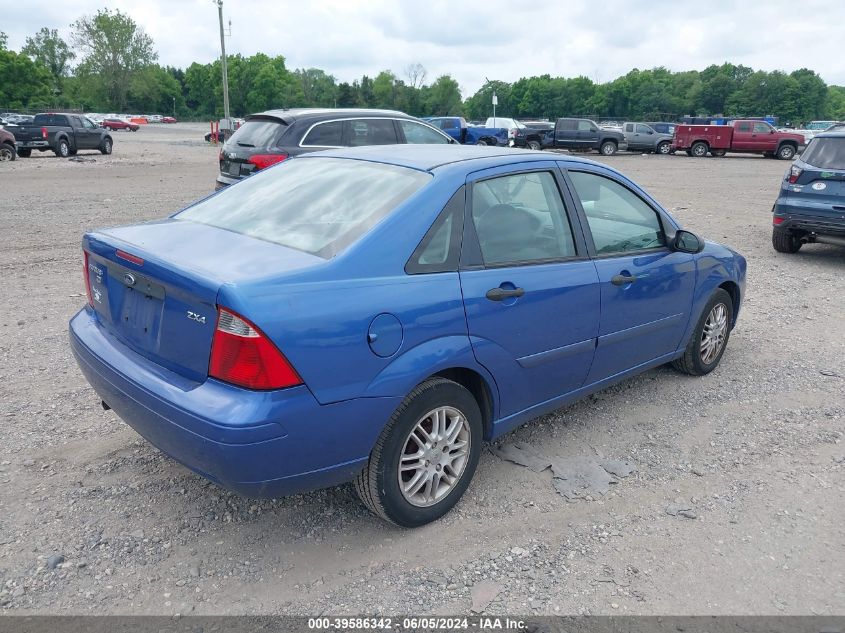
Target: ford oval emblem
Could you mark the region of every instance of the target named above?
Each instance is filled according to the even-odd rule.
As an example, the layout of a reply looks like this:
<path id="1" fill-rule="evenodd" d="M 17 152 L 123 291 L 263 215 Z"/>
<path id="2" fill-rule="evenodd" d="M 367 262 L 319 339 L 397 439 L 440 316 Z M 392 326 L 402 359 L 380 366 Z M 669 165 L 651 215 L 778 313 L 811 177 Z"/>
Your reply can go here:
<path id="1" fill-rule="evenodd" d="M 136 280 L 135 276 L 128 272 L 124 274 L 123 279 L 124 283 L 128 286 L 134 286 L 136 282 Z"/>

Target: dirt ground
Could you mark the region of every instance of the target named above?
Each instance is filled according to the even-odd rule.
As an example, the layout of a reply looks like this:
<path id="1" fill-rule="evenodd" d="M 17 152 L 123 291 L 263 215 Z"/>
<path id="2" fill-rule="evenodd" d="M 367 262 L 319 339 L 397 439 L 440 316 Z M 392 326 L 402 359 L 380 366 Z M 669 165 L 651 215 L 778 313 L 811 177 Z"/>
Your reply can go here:
<path id="1" fill-rule="evenodd" d="M 162 217 L 214 189 L 217 149 L 202 142 L 203 125 L 177 124 L 116 133 L 113 156 L 83 152 L 78 163 L 43 154 L 0 165 L 0 424 L 0 611 L 20 613 L 251 614 L 383 613 L 450 614 L 470 612 L 540 614 L 845 614 L 845 250 L 814 244 L 791 256 L 774 253 L 770 241 L 770 209 L 787 163 L 755 157 L 694 158 L 621 155 L 604 159 L 644 186 L 691 230 L 736 248 L 748 258 L 748 294 L 719 370 L 695 379 L 661 367 L 519 429 L 498 444 L 521 443 L 556 459 L 627 459 L 637 470 L 594 498 L 569 501 L 556 492 L 550 471 L 538 473 L 485 452 L 473 483 L 458 507 L 442 521 L 414 531 L 394 528 L 367 513 L 349 485 L 276 501 L 241 499 L 196 476 L 155 449 L 101 405 L 76 367 L 67 343 L 67 320 L 85 303 L 80 238 L 86 230 Z"/>

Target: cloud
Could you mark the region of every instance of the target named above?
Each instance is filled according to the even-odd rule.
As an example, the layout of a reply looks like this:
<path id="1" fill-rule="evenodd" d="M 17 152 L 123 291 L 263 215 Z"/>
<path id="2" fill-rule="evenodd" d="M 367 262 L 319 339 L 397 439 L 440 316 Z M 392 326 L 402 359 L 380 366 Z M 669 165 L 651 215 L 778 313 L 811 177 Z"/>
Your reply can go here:
<path id="1" fill-rule="evenodd" d="M 446 73 L 457 79 L 465 95 L 473 94 L 487 78 L 509 81 L 532 75 L 586 76 L 604 83 L 635 68 L 665 66 L 673 70 L 699 69 L 728 60 L 762 70 L 812 68 L 829 83 L 845 85 L 845 57 L 840 54 L 845 4 L 807 0 L 798 7 L 790 0 L 771 0 L 764 5 L 736 0 L 712 0 L 705 4 L 667 0 L 609 0 L 600 3 L 583 0 L 536 0 L 529 5 L 507 0 L 312 0 L 307 3 L 284 3 L 273 0 L 224 0 L 224 15 L 233 25 L 226 42 L 229 53 L 284 55 L 290 68 L 320 67 L 344 82 L 390 69 L 401 76 L 403 67 L 418 62 L 427 68 L 429 81 Z M 219 56 L 219 35 L 216 3 L 211 0 L 109 0 L 108 5 L 130 14 L 154 38 L 161 64 L 185 67 L 195 60 L 204 64 Z M 3 12 L 1 29 L 9 35 L 9 46 L 18 49 L 43 25 L 68 35 L 70 22 L 105 5 L 105 0 L 79 0 L 65 4 L 44 0 L 11 3 Z"/>

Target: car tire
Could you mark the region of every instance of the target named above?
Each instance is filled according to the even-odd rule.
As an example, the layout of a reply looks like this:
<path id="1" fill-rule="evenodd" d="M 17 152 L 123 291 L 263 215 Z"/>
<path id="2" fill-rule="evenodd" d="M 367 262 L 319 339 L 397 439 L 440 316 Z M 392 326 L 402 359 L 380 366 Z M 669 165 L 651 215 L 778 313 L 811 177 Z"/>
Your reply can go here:
<path id="1" fill-rule="evenodd" d="M 783 160 L 791 160 L 795 157 L 796 153 L 796 149 L 793 145 L 789 144 L 785 144 L 778 148 L 777 154 L 777 158 Z"/>
<path id="2" fill-rule="evenodd" d="M 481 139 L 477 141 L 476 145 L 479 146 L 488 146 L 487 140 Z"/>
<path id="3" fill-rule="evenodd" d="M 377 516 L 403 527 L 417 527 L 439 519 L 456 504 L 468 486 L 479 461 L 483 436 L 481 412 L 473 395 L 463 386 L 443 378 L 431 378 L 417 386 L 395 411 L 376 443 L 366 465 L 355 481 L 355 489 L 362 502 Z M 423 455 L 415 460 L 408 451 L 410 447 Z M 406 463 L 404 470 L 399 470 L 403 457 Z M 440 472 L 454 479 L 448 483 Z M 426 482 L 419 488 L 420 481 Z"/>
<path id="4" fill-rule="evenodd" d="M 606 141 L 601 144 L 599 149 L 600 153 L 605 156 L 611 156 L 616 153 L 618 148 L 617 144 L 612 141 Z"/>
<path id="5" fill-rule="evenodd" d="M 726 150 L 722 149 L 711 149 L 710 152 L 713 157 L 723 157 L 727 154 Z"/>
<path id="6" fill-rule="evenodd" d="M 709 373 L 717 367 L 726 349 L 733 323 L 733 302 L 729 293 L 720 287 L 713 294 L 705 306 L 688 343 L 683 355 L 671 364 L 678 370 L 689 375 L 700 376 Z"/>
<path id="7" fill-rule="evenodd" d="M 537 151 L 541 150 L 541 146 L 540 142 L 535 140 L 530 140 L 532 141 L 528 141 L 527 146 L 528 149 L 533 151 Z"/>
<path id="8" fill-rule="evenodd" d="M 16 151 L 14 146 L 8 143 L 0 144 L 0 162 L 9 161 L 13 161 L 17 159 Z"/>
<path id="9" fill-rule="evenodd" d="M 699 141 L 695 143 L 691 146 L 690 151 L 691 155 L 695 157 L 706 157 L 709 150 L 707 143 Z"/>
<path id="10" fill-rule="evenodd" d="M 781 229 L 774 227 L 772 233 L 772 243 L 774 250 L 780 253 L 784 253 L 793 254 L 798 252 L 802 245 L 799 237 L 795 235 L 792 231 Z"/>
<path id="11" fill-rule="evenodd" d="M 66 139 L 61 139 L 58 143 L 57 147 L 55 151 L 56 156 L 66 158 L 70 156 L 70 145 Z"/>
<path id="12" fill-rule="evenodd" d="M 671 151 L 671 142 L 665 141 L 658 144 L 656 148 L 656 153 L 662 155 L 668 155 Z"/>
<path id="13" fill-rule="evenodd" d="M 99 150 L 103 155 L 109 155 L 112 153 L 113 145 L 112 139 L 109 137 L 105 137 L 101 142 Z"/>
<path id="14" fill-rule="evenodd" d="M 24 149 L 21 149 L 17 150 L 17 153 L 18 157 L 27 158 L 31 156 L 31 152 L 32 150 L 28 148 Z"/>

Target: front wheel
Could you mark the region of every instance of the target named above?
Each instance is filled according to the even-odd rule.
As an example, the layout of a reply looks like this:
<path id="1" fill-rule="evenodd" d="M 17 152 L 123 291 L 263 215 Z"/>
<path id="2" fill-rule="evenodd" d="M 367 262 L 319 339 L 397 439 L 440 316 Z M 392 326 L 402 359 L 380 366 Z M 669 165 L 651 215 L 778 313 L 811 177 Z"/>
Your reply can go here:
<path id="1" fill-rule="evenodd" d="M 27 158 L 31 156 L 31 151 L 33 151 L 29 148 L 25 148 L 27 149 L 18 149 L 17 152 L 18 156 L 23 158 Z"/>
<path id="2" fill-rule="evenodd" d="M 658 154 L 665 155 L 669 154 L 671 150 L 671 143 L 667 141 L 659 143 L 656 149 Z"/>
<path id="3" fill-rule="evenodd" d="M 673 366 L 680 371 L 692 375 L 699 376 L 707 374 L 717 367 L 723 355 L 727 345 L 732 327 L 733 313 L 733 304 L 730 294 L 720 287 L 711 297 L 705 307 L 682 357 L 672 362 Z"/>
<path id="4" fill-rule="evenodd" d="M 112 153 L 112 147 L 113 149 L 112 141 L 109 137 L 105 137 L 101 143 L 99 149 L 103 155 L 108 155 Z"/>
<path id="5" fill-rule="evenodd" d="M 363 502 L 374 514 L 403 527 L 418 527 L 442 517 L 456 504 L 468 486 L 479 461 L 483 433 L 479 406 L 470 392 L 455 382 L 441 378 L 432 378 L 418 385 L 396 410 L 376 443 L 367 464 L 355 481 L 356 492 Z"/>
<path id="6" fill-rule="evenodd" d="M 691 150 L 691 155 L 695 157 L 704 157 L 708 154 L 709 149 L 707 144 L 703 142 L 697 142 L 692 145 Z"/>
<path id="7" fill-rule="evenodd" d="M 15 149 L 13 145 L 6 143 L 2 143 L 4 144 L 0 144 L 0 162 L 7 161 L 14 161 L 16 158 L 16 153 Z"/>
<path id="8" fill-rule="evenodd" d="M 600 147 L 600 152 L 602 155 L 609 156 L 614 155 L 617 151 L 618 148 L 615 142 L 609 141 L 605 141 Z"/>
<path id="9" fill-rule="evenodd" d="M 794 146 L 787 144 L 780 146 L 777 152 L 777 157 L 782 160 L 790 160 L 796 155 L 796 150 Z"/>
<path id="10" fill-rule="evenodd" d="M 481 139 L 477 141 L 476 145 L 484 147 L 488 145 L 488 143 L 483 139 Z"/>

